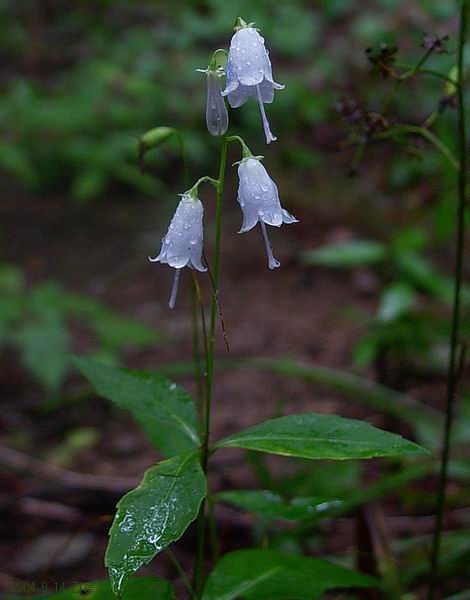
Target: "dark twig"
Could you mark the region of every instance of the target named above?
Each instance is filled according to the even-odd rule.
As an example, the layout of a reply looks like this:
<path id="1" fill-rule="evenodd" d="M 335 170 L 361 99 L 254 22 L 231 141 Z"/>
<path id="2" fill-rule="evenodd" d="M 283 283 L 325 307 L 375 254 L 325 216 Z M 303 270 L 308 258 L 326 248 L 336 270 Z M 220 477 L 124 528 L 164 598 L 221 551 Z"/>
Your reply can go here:
<path id="1" fill-rule="evenodd" d="M 439 561 L 448 476 L 448 467 L 450 451 L 452 428 L 455 412 L 456 391 L 458 380 L 459 338 L 461 315 L 461 291 L 463 272 L 465 232 L 465 220 L 467 169 L 466 142 L 466 129 L 464 95 L 464 52 L 467 32 L 469 0 L 462 0 L 461 5 L 458 51 L 458 84 L 457 88 L 458 106 L 458 129 L 460 164 L 460 168 L 458 176 L 458 197 L 455 266 L 454 300 L 449 344 L 450 348 L 447 381 L 446 415 L 443 436 L 441 464 L 436 512 L 436 518 L 430 568 L 430 584 L 428 592 L 428 600 L 435 598 L 439 577 Z"/>
<path id="2" fill-rule="evenodd" d="M 13 449 L 4 446 L 0 446 L 0 464 L 4 465 L 10 468 L 28 473 L 36 477 L 52 481 L 64 487 L 83 489 L 98 491 L 105 491 L 118 494 L 126 492 L 135 487 L 140 483 L 140 479 L 80 473 L 75 472 L 48 464 Z"/>

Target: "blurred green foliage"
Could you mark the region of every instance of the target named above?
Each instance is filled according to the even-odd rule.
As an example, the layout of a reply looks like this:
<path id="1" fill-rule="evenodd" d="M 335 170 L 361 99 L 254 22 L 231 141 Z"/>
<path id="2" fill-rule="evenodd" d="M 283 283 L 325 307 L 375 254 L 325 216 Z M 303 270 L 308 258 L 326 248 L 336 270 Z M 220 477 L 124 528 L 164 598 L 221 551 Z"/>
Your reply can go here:
<path id="1" fill-rule="evenodd" d="M 177 12 L 172 2 L 143 0 L 136 5 L 126 0 L 71 3 L 61 0 L 32 0 L 28 3 L 0 0 L 0 15 L 3 24 L 0 48 L 3 93 L 0 102 L 0 168 L 34 192 L 61 189 L 78 202 L 100 197 L 114 183 L 143 194 L 156 194 L 155 179 L 139 173 L 136 163 L 136 138 L 149 128 L 160 125 L 176 126 L 184 132 L 191 164 L 195 170 L 208 165 L 210 154 L 204 122 L 205 85 L 196 68 L 205 67 L 213 48 L 228 45 L 228 33 L 237 15 L 244 15 L 259 26 L 275 59 L 277 79 L 288 85 L 269 108 L 274 130 L 297 141 L 282 150 L 283 160 L 300 168 L 311 168 L 318 164 L 319 155 L 306 138 L 312 127 L 329 119 L 331 107 L 338 93 L 345 90 L 358 72 L 367 73 L 368 66 L 363 54 L 365 47 L 394 38 L 398 11 L 403 3 L 398 1 L 370 2 L 367 10 L 351 0 L 318 0 L 312 4 L 299 0 L 274 3 L 264 0 L 254 3 L 244 0 L 186 0 L 179 2 Z M 258 139 L 260 126 L 257 106 L 253 102 L 250 109 L 231 111 L 232 126 L 245 137 Z M 178 154 L 165 151 L 152 159 L 159 174 L 178 165 Z M 425 10 L 436 18 L 448 18 L 449 11 L 426 5 Z"/>
<path id="2" fill-rule="evenodd" d="M 427 368 L 445 368 L 445 354 L 443 350 L 447 343 L 448 333 L 448 319 L 437 307 L 441 303 L 450 307 L 453 296 L 453 279 L 441 274 L 427 257 L 430 247 L 426 234 L 419 227 L 408 227 L 395 232 L 388 243 L 370 240 L 358 240 L 324 246 L 312 251 L 304 252 L 301 257 L 303 263 L 310 266 L 316 265 L 336 269 L 373 268 L 382 280 L 382 289 L 378 299 L 375 316 L 363 315 L 368 330 L 355 346 L 355 359 L 358 366 L 366 367 L 385 354 L 390 353 L 402 361 L 419 359 L 426 362 Z M 466 307 L 470 301 L 470 287 L 463 285 L 462 300 Z M 466 333 L 470 328 L 470 324 L 466 321 L 462 327 Z"/>
<path id="3" fill-rule="evenodd" d="M 129 345 L 144 346 L 155 342 L 158 338 L 157 333 L 138 322 L 116 313 L 97 300 L 66 292 L 59 284 L 49 281 L 30 288 L 26 286 L 21 271 L 12 265 L 2 264 L 0 268 L 0 346 L 16 347 L 20 353 L 23 365 L 40 384 L 51 394 L 57 393 L 64 382 L 70 366 L 70 356 L 73 350 L 73 337 L 70 322 L 76 322 L 86 325 L 96 342 L 93 353 L 115 363 L 122 348 Z"/>

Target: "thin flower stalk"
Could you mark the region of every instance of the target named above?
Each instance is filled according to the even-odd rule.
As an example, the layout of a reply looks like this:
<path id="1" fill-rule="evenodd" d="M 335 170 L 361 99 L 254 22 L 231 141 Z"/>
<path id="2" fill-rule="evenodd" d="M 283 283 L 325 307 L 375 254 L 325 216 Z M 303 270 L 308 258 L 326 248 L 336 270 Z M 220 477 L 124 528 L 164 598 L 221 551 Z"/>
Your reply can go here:
<path id="1" fill-rule="evenodd" d="M 467 143 L 464 88 L 464 54 L 467 35 L 470 4 L 469 0 L 462 0 L 460 12 L 459 40 L 458 47 L 458 81 L 457 85 L 458 111 L 458 129 L 460 164 L 460 168 L 458 172 L 458 199 L 456 233 L 456 242 L 453 310 L 449 343 L 450 347 L 447 380 L 446 414 L 443 435 L 441 465 L 440 469 L 436 518 L 433 540 L 430 569 L 430 583 L 428 591 L 428 600 L 433 600 L 436 596 L 437 587 L 439 580 L 439 564 L 448 477 L 448 469 L 453 421 L 454 423 L 457 387 L 459 375 L 458 363 L 459 347 L 459 340 L 461 325 L 461 295 L 463 272 L 465 237 L 465 219 L 467 176 Z"/>

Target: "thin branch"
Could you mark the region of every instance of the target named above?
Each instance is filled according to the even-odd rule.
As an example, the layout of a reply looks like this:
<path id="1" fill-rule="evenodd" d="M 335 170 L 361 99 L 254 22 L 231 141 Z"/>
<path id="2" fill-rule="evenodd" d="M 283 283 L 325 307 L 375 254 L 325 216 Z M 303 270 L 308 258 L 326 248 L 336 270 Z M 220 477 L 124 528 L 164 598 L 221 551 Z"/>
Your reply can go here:
<path id="1" fill-rule="evenodd" d="M 72 471 L 49 464 L 29 456 L 18 451 L 4 446 L 0 446 L 0 464 L 16 470 L 24 472 L 40 478 L 48 480 L 68 488 L 74 488 L 91 490 L 96 491 L 105 491 L 117 494 L 121 494 L 126 492 L 135 487 L 140 483 L 140 479 L 91 474 L 80 473 Z"/>

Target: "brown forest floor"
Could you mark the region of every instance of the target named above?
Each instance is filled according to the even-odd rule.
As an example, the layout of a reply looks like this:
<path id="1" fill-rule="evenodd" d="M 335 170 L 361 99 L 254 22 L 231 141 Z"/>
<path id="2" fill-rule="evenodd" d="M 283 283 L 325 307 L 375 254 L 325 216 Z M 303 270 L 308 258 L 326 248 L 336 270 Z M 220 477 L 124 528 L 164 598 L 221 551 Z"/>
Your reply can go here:
<path id="1" fill-rule="evenodd" d="M 148 264 L 147 254 L 157 249 L 169 209 L 150 202 L 101 203 L 78 208 L 59 200 L 27 200 L 7 191 L 1 211 L 4 257 L 23 267 L 31 284 L 50 277 L 60 280 L 67 289 L 94 295 L 118 310 L 137 317 L 168 336 L 169 342 L 144 351 L 130 349 L 124 361 L 129 367 L 158 367 L 158 363 L 191 358 L 188 277 L 183 277 L 176 309 L 172 313 L 166 305 L 173 272 L 165 266 Z M 350 305 L 372 312 L 378 283 L 371 272 L 343 273 L 300 267 L 297 252 L 352 234 L 315 215 L 300 214 L 301 222 L 272 232 L 272 244 L 283 267 L 271 273 L 267 268 L 260 230 L 237 236 L 240 218 L 236 202 L 228 201 L 229 207 L 225 216 L 220 297 L 231 356 L 299 356 L 321 365 L 351 370 L 351 349 L 363 328 L 344 312 Z M 98 579 L 106 575 L 102 562 L 109 523 L 102 515 L 111 515 L 119 494 L 80 490 L 68 491 L 42 480 L 1 467 L 1 510 L 4 516 L 0 546 L 0 589 L 9 590 L 14 579 L 47 584 L 50 592 L 56 583 Z M 1 417 L 6 431 L 22 431 L 24 448 L 41 460 L 75 427 L 96 427 L 101 437 L 93 448 L 80 452 L 68 467 L 74 471 L 120 477 L 140 477 L 144 469 L 156 461 L 156 453 L 128 417 L 97 397 L 43 415 L 37 409 L 43 395 L 18 367 L 16 357 L 5 354 L 1 366 Z M 281 412 L 315 411 L 365 419 L 380 426 L 409 435 L 401 423 L 319 386 L 250 370 L 216 374 L 213 431 L 214 438 L 225 435 Z M 211 480 L 215 489 L 244 488 L 259 485 L 243 454 L 235 451 L 214 457 Z M 223 550 L 250 545 L 252 518 L 223 506 L 217 514 L 221 525 Z M 405 510 L 393 502 L 381 507 L 395 530 L 391 534 L 429 532 L 433 521 L 426 515 L 405 515 Z M 325 553 L 354 549 L 354 519 L 346 518 L 322 526 Z M 36 543 L 49 531 L 83 542 L 77 544 L 77 558 L 60 568 L 56 565 L 61 549 L 56 540 L 46 540 L 39 551 Z M 31 496 L 72 508 L 72 512 L 47 518 L 26 510 L 19 499 Z M 402 381 L 400 386 L 422 399 L 439 401 L 443 382 Z M 175 578 L 175 573 L 165 557 L 142 571 Z M 177 547 L 184 563 L 189 565 L 195 540 L 192 531 Z M 86 332 L 77 331 L 77 352 L 84 351 L 94 342 Z M 374 478 L 381 468 L 380 461 L 366 464 L 364 478 Z M 292 470 L 292 462 L 274 460 L 273 469 L 280 473 Z M 227 355 L 222 339 L 218 340 L 218 354 Z M 82 383 L 76 375 L 69 384 L 72 389 Z M 192 377 L 181 380 L 193 392 Z M 40 560 L 35 563 L 35 551 L 49 556 Z M 206 237 L 210 240 L 210 209 Z"/>

